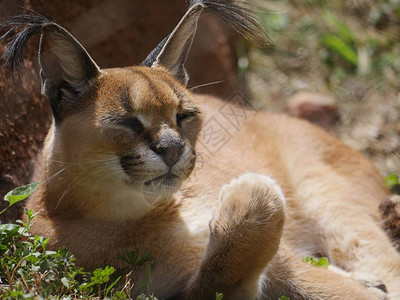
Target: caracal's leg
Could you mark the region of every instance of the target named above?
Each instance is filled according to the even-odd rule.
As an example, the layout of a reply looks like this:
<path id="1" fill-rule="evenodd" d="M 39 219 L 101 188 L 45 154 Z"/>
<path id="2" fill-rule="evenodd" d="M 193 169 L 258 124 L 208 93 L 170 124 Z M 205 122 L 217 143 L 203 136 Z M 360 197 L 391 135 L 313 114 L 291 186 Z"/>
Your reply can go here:
<path id="1" fill-rule="evenodd" d="M 394 300 L 395 293 L 400 300 L 400 255 L 394 247 L 386 234 L 382 229 L 379 221 L 375 220 L 368 214 L 360 211 L 357 207 L 336 208 L 333 212 L 325 212 L 326 219 L 321 223 L 323 230 L 323 252 L 326 253 L 331 262 L 340 267 L 353 273 L 352 277 L 361 280 L 371 281 L 375 280 L 382 280 Z M 334 225 L 334 220 L 339 220 Z"/>
<path id="2" fill-rule="evenodd" d="M 312 218 L 317 232 L 316 237 L 319 241 L 322 253 L 327 256 L 332 264 L 352 273 L 352 277 L 361 280 L 383 280 L 392 299 L 400 299 L 400 254 L 394 247 L 387 235 L 382 228 L 381 220 L 379 216 L 377 199 L 370 198 L 374 195 L 373 190 L 368 190 L 368 184 L 360 187 L 349 182 L 344 178 L 338 178 L 326 172 L 323 178 L 319 178 L 318 183 L 306 181 L 298 186 L 298 198 L 304 210 L 304 215 Z M 314 185 L 312 189 L 307 188 L 307 184 Z"/>
<path id="3" fill-rule="evenodd" d="M 316 300 L 321 299 L 333 299 L 370 300 L 385 299 L 385 295 L 379 291 L 368 291 L 363 285 L 356 281 L 323 268 L 312 267 L 302 262 L 287 246 L 280 244 L 284 217 L 284 198 L 279 188 L 272 179 L 266 176 L 249 173 L 243 175 L 221 189 L 220 198 L 221 202 L 210 225 L 210 238 L 207 251 L 197 272 L 190 280 L 183 295 L 183 299 L 215 299 L 215 292 L 220 292 L 224 294 L 224 299 L 252 300 L 257 299 L 276 299 L 283 295 L 296 299 Z"/>
<path id="4" fill-rule="evenodd" d="M 263 292 L 265 296 L 258 299 L 277 299 L 283 295 L 291 299 L 304 300 L 379 300 L 387 299 L 385 293 L 378 289 L 368 289 L 359 282 L 351 278 L 346 277 L 322 267 L 316 267 L 306 264 L 285 245 L 285 241 L 282 241 L 278 253 L 268 266 L 265 274 Z"/>
<path id="5" fill-rule="evenodd" d="M 278 249 L 282 232 L 284 220 L 284 199 L 280 189 L 270 177 L 251 173 L 246 173 L 223 187 L 220 193 L 220 205 L 210 223 L 210 237 L 206 253 L 197 272 L 190 281 L 185 292 L 184 299 L 215 299 L 215 292 L 220 292 L 224 294 L 224 299 L 236 299 L 240 300 L 257 299 L 260 290 L 259 279 L 268 263 L 272 260 Z"/>

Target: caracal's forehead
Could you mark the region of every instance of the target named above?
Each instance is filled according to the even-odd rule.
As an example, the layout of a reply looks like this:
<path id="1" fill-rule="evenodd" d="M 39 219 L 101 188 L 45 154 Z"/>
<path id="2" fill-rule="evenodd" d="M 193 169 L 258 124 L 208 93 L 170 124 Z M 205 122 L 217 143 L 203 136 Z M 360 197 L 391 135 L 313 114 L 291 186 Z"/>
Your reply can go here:
<path id="1" fill-rule="evenodd" d="M 101 113 L 111 112 L 123 115 L 128 114 L 141 114 L 149 116 L 156 115 L 159 119 L 164 114 L 170 116 L 180 108 L 189 105 L 190 95 L 188 91 L 161 68 L 154 69 L 146 67 L 130 67 L 119 69 L 109 69 L 105 70 L 100 79 L 97 99 L 98 112 Z"/>

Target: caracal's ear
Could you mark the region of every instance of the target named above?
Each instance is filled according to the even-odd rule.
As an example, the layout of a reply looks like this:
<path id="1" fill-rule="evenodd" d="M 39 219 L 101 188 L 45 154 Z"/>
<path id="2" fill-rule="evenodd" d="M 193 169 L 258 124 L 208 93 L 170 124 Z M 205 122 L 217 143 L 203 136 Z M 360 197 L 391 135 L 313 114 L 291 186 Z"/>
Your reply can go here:
<path id="1" fill-rule="evenodd" d="M 42 92 L 50 101 L 56 105 L 60 101 L 73 101 L 80 97 L 88 91 L 92 80 L 98 76 L 100 69 L 95 63 L 80 43 L 67 31 L 58 25 L 54 24 L 42 27 L 42 34 L 40 39 L 39 56 L 39 61 L 41 69 L 40 74 L 42 85 Z"/>
<path id="2" fill-rule="evenodd" d="M 151 65 L 153 68 L 161 65 L 167 69 L 175 78 L 183 84 L 186 85 L 189 78 L 184 66 L 196 32 L 198 19 L 204 7 L 202 4 L 196 4 L 189 8 L 188 10 L 170 35 L 164 39 L 162 43 L 159 45 L 160 49 Z M 157 51 L 157 47 L 156 49 L 152 51 Z"/>
<path id="3" fill-rule="evenodd" d="M 2 23 L 2 27 L 9 27 L 8 31 L 1 39 L 10 38 L 4 56 L 5 61 L 4 65 L 10 68 L 12 72 L 18 72 L 23 66 L 23 60 L 22 51 L 27 41 L 35 34 L 40 33 L 39 62 L 41 69 L 40 74 L 42 85 L 42 92 L 48 99 L 52 108 L 56 120 L 61 119 L 74 106 L 78 104 L 80 99 L 89 91 L 94 78 L 96 78 L 100 72 L 99 68 L 88 54 L 81 44 L 66 30 L 59 25 L 39 15 L 20 15 Z"/>
<path id="4" fill-rule="evenodd" d="M 150 53 L 142 64 L 151 67 L 163 66 L 179 81 L 186 85 L 188 81 L 188 76 L 184 66 L 196 32 L 198 19 L 202 11 L 205 10 L 218 16 L 240 34 L 254 42 L 263 42 L 267 40 L 267 36 L 258 23 L 253 17 L 251 9 L 235 4 L 233 0 L 191 0 L 187 11 L 173 31 Z"/>

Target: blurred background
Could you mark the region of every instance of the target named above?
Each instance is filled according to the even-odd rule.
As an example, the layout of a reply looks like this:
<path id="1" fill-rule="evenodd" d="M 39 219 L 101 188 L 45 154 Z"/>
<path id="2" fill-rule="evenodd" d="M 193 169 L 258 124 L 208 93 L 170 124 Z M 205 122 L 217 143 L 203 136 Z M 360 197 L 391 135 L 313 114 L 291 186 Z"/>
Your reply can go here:
<path id="1" fill-rule="evenodd" d="M 400 167 L 399 151 L 400 117 L 399 81 L 400 63 L 400 0 L 354 0 L 350 1 L 306 0 L 246 0 L 256 11 L 257 17 L 271 39 L 266 46 L 255 48 L 242 40 L 215 17 L 207 14 L 202 15 L 194 44 L 188 61 L 187 68 L 191 76 L 189 87 L 199 86 L 195 92 L 212 94 L 227 99 L 239 91 L 254 108 L 289 114 L 306 119 L 326 129 L 352 147 L 368 155 L 393 184 L 398 179 L 390 174 L 398 174 Z M 1 0 L 0 5 L 0 17 L 5 18 L 31 9 L 56 21 L 69 30 L 83 45 L 101 68 L 120 67 L 141 63 L 147 55 L 175 26 L 184 12 L 186 4 L 184 0 L 77 0 L 73 1 L 49 0 Z M 50 110 L 46 99 L 40 95 L 37 59 L 38 39 L 29 42 L 25 52 L 25 64 L 27 71 L 20 81 L 14 81 L 4 70 L 0 70 L 0 196 L 4 196 L 11 189 L 30 182 L 35 161 L 41 147 L 51 120 Z M 11 220 L 21 208 L 16 206 L 1 217 Z M 217 81 L 223 82 L 202 86 Z"/>
<path id="2" fill-rule="evenodd" d="M 243 65 L 239 70 L 246 80 L 250 98 L 257 107 L 271 111 L 286 112 L 305 118 L 326 128 L 350 146 L 367 154 L 377 165 L 386 176 L 400 171 L 399 147 L 400 119 L 399 79 L 400 65 L 400 0 L 360 0 L 346 1 L 304 0 L 278 1 L 254 0 L 260 20 L 274 43 L 274 48 L 254 49 L 243 48 Z"/>

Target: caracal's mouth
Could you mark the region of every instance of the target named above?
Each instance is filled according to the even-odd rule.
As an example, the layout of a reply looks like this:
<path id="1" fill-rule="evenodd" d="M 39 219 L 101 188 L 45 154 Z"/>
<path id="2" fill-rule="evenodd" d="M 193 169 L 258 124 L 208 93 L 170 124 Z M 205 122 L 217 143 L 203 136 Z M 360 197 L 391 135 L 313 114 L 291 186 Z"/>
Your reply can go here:
<path id="1" fill-rule="evenodd" d="M 168 172 L 166 173 L 161 175 L 144 182 L 145 185 L 148 186 L 152 184 L 156 184 L 159 183 L 170 186 L 173 185 L 174 185 L 175 180 L 173 180 L 180 177 L 170 172 Z"/>

